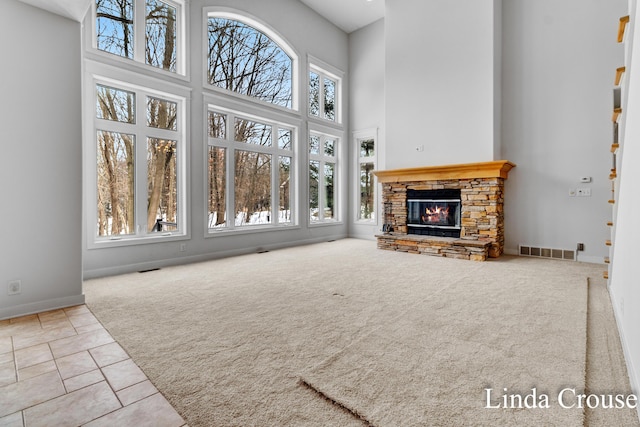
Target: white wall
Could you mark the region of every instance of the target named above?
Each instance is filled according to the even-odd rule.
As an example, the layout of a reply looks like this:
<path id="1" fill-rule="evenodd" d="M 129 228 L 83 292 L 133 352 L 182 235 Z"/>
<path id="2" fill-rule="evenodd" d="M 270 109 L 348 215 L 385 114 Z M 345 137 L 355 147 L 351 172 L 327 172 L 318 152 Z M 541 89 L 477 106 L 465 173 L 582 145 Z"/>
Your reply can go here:
<path id="1" fill-rule="evenodd" d="M 640 390 L 640 335 L 637 330 L 640 323 L 640 288 L 637 281 L 638 243 L 640 236 L 637 225 L 638 212 L 640 212 L 640 171 L 637 167 L 640 162 L 640 123 L 629 118 L 640 116 L 640 71 L 637 67 L 640 56 L 640 32 L 637 28 L 640 17 L 640 13 L 635 0 L 630 0 L 629 5 L 631 24 L 628 28 L 633 35 L 626 38 L 626 44 L 631 46 L 631 57 L 625 62 L 626 70 L 624 84 L 628 93 L 627 105 L 623 112 L 623 119 L 621 123 L 625 126 L 624 138 L 621 143 L 620 156 L 619 193 L 617 197 L 617 215 L 614 219 L 615 231 L 610 280 L 610 292 L 622 340 L 632 387 L 636 393 Z"/>
<path id="2" fill-rule="evenodd" d="M 615 70 L 622 62 L 622 48 L 616 42 L 618 20 L 626 11 L 626 0 L 508 0 L 503 3 L 503 71 L 502 157 L 517 164 L 506 182 L 505 211 L 507 253 L 517 253 L 519 244 L 554 248 L 575 249 L 578 242 L 585 243 L 585 252 L 578 255 L 581 261 L 600 262 L 608 253 L 605 244 L 609 231 L 605 224 L 611 217 L 609 171 L 611 163 L 610 147 L 612 130 L 612 90 Z M 569 189 L 591 188 L 592 197 L 569 197 Z M 594 179 L 590 184 L 579 184 L 579 178 L 585 176 Z"/>
<path id="3" fill-rule="evenodd" d="M 297 0 L 192 0 L 190 4 L 190 80 L 185 86 L 191 89 L 190 154 L 190 212 L 191 238 L 186 243 L 186 251 L 180 253 L 180 246 L 184 241 L 148 244 L 102 249 L 88 249 L 85 240 L 83 255 L 83 270 L 86 278 L 203 260 L 255 251 L 259 249 L 269 249 L 346 237 L 349 222 L 347 188 L 348 144 L 349 104 L 344 105 L 345 140 L 341 144 L 343 191 L 338 195 L 343 209 L 341 223 L 332 225 L 309 227 L 307 211 L 307 173 L 306 144 L 307 126 L 301 127 L 299 137 L 301 157 L 299 187 L 298 191 L 300 227 L 274 231 L 205 237 L 206 190 L 205 167 L 203 160 L 205 154 L 203 84 L 204 62 L 200 54 L 203 50 L 204 33 L 203 24 L 203 7 L 220 6 L 243 11 L 272 28 L 291 44 L 299 55 L 302 79 L 300 87 L 304 99 L 307 77 L 306 71 L 307 55 L 312 56 L 346 73 L 343 94 L 349 94 L 348 76 L 349 64 L 347 35 L 342 31 Z M 301 115 L 306 118 L 306 102 L 301 101 Z"/>
<path id="4" fill-rule="evenodd" d="M 384 90 L 385 84 L 385 23 L 383 19 L 354 32 L 349 35 L 349 46 L 350 90 L 349 94 L 350 108 L 350 126 L 351 130 L 350 139 L 350 159 L 351 174 L 350 190 L 351 222 L 348 235 L 359 238 L 374 239 L 374 235 L 380 232 L 382 223 L 380 203 L 381 197 L 381 185 L 376 186 L 378 205 L 375 223 L 366 223 L 355 221 L 358 207 L 359 173 L 357 166 L 358 147 L 354 147 L 354 133 L 373 131 L 377 134 L 377 169 L 385 169 L 385 128 L 384 124 L 385 108 Z"/>
<path id="5" fill-rule="evenodd" d="M 3 184 L 0 212 L 2 235 L 0 249 L 0 319 L 84 302 L 82 291 L 81 246 L 81 133 L 80 109 L 81 91 L 80 66 L 80 24 L 14 0 L 5 0 L 2 6 L 3 23 L 0 28 L 4 59 L 0 71 L 2 100 L 0 107 L 3 161 L 0 170 L 0 180 Z M 7 296 L 8 281 L 21 280 L 22 291 L 20 295 Z"/>
<path id="6" fill-rule="evenodd" d="M 494 41 L 500 33 L 499 10 L 501 1 L 485 0 L 435 1 L 413 0 L 387 0 L 385 21 L 386 29 L 386 77 L 385 84 L 387 157 L 386 165 L 389 169 L 458 163 L 489 161 L 494 160 L 494 147 L 499 138 L 496 131 L 496 104 L 501 102 L 496 96 L 496 65 L 494 60 L 500 45 Z M 424 152 L 418 152 L 415 148 L 424 144 Z"/>

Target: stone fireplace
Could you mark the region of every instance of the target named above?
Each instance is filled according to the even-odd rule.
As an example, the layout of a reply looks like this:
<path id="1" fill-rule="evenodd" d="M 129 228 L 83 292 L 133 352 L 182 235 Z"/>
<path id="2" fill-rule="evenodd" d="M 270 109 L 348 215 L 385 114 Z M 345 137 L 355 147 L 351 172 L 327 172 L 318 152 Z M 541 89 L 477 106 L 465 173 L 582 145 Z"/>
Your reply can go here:
<path id="1" fill-rule="evenodd" d="M 515 164 L 507 161 L 494 161 L 489 162 L 379 171 L 374 172 L 382 186 L 385 228 L 389 233 L 377 235 L 378 247 L 382 249 L 483 261 L 488 257 L 499 257 L 504 251 L 504 181 Z"/>

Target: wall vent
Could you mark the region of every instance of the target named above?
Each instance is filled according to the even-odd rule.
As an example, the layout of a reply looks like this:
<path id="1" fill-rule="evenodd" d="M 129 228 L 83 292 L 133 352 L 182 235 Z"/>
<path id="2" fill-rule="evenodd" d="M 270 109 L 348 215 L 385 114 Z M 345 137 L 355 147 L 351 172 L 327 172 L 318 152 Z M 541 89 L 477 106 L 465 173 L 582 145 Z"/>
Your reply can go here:
<path id="1" fill-rule="evenodd" d="M 537 247 L 520 245 L 519 248 L 519 256 L 529 256 L 534 257 L 555 259 L 564 260 L 569 260 L 576 261 L 576 251 L 574 250 L 546 248 Z"/>

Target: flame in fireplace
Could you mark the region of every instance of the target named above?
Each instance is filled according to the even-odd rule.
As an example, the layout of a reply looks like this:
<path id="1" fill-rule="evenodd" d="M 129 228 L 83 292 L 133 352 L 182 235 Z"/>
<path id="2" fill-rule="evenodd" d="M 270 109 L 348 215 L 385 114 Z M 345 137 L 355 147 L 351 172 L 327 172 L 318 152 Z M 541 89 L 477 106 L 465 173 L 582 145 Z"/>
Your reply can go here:
<path id="1" fill-rule="evenodd" d="M 432 208 L 427 207 L 425 210 L 425 214 L 421 216 L 422 222 L 425 223 L 437 223 L 446 222 L 449 214 L 449 207 L 436 206 Z"/>

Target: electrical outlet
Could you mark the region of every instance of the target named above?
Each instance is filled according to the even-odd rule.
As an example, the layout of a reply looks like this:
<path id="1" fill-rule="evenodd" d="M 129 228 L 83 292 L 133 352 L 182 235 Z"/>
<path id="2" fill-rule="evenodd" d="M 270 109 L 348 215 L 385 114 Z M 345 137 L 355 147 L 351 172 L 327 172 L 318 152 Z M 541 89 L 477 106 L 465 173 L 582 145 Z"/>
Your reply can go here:
<path id="1" fill-rule="evenodd" d="M 419 152 L 423 152 L 424 150 L 424 145 L 418 145 L 420 146 L 416 146 L 416 151 Z"/>
<path id="2" fill-rule="evenodd" d="M 186 251 L 186 243 L 181 243 L 180 246 L 180 252 L 182 252 Z"/>
<path id="3" fill-rule="evenodd" d="M 584 251 L 584 243 L 577 243 L 577 251 Z"/>
<path id="4" fill-rule="evenodd" d="M 579 197 L 590 197 L 591 195 L 591 188 L 587 187 L 585 188 L 578 188 L 576 191 L 576 195 Z"/>
<path id="5" fill-rule="evenodd" d="M 13 280 L 15 281 L 10 281 L 8 284 L 7 294 L 10 295 L 16 295 L 21 293 L 21 281 L 19 280 Z"/>

